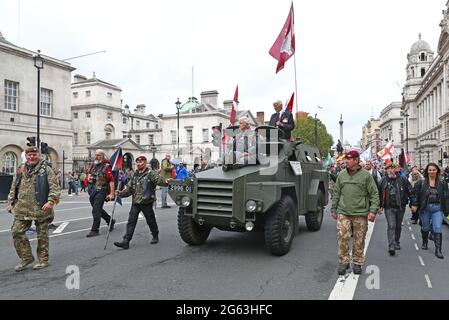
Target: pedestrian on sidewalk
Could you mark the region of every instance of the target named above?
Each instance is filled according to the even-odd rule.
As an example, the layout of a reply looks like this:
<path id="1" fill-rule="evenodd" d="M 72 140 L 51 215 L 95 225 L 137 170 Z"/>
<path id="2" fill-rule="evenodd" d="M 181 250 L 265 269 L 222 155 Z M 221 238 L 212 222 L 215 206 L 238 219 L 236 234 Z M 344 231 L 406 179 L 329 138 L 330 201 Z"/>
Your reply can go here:
<path id="1" fill-rule="evenodd" d="M 380 184 L 379 190 L 380 194 L 380 208 L 384 209 L 387 222 L 387 227 L 388 251 L 390 255 L 394 256 L 396 250 L 400 250 L 400 239 L 402 227 L 402 223 L 406 207 L 409 202 L 409 200 L 412 189 L 411 185 L 406 177 L 401 176 L 396 173 L 395 170 L 397 166 L 392 162 L 391 162 L 385 166 L 386 176 L 384 176 Z"/>
<path id="2" fill-rule="evenodd" d="M 149 244 L 155 244 L 159 242 L 159 231 L 153 207 L 153 203 L 156 199 L 155 194 L 155 190 L 156 186 L 165 184 L 169 181 L 158 174 L 158 171 L 154 169 L 154 162 L 150 171 L 147 167 L 147 158 L 144 156 L 140 156 L 136 159 L 137 169 L 134 175 L 123 190 L 116 191 L 116 195 L 122 197 L 127 197 L 132 195 L 132 205 L 129 214 L 128 222 L 126 228 L 126 232 L 121 242 L 115 242 L 114 245 L 124 249 L 129 249 L 129 243 L 132 239 L 138 219 L 139 213 L 142 212 L 150 229 L 153 238 Z"/>
<path id="3" fill-rule="evenodd" d="M 174 167 L 170 160 L 171 159 L 171 155 L 166 153 L 166 157 L 161 161 L 161 176 L 166 179 L 170 179 L 172 176 L 172 171 Z M 167 203 L 168 187 L 169 186 L 162 186 L 161 189 L 162 190 L 161 194 L 162 204 L 161 208 L 170 208 Z"/>
<path id="4" fill-rule="evenodd" d="M 443 219 L 442 214 L 449 215 L 449 196 L 448 185 L 441 180 L 440 175 L 440 170 L 437 164 L 433 163 L 429 163 L 425 169 L 424 174 L 424 180 L 416 183 L 413 189 L 411 198 L 412 212 L 419 212 L 419 218 L 422 224 L 421 228 L 422 240 L 422 249 L 427 251 L 428 247 L 429 232 L 433 231 L 433 235 L 435 247 L 435 254 L 438 259 L 443 259 L 444 257 L 441 251 L 442 249 L 442 231 L 441 227 Z"/>
<path id="5" fill-rule="evenodd" d="M 338 220 L 337 224 L 338 236 L 338 250 L 339 262 L 338 275 L 345 275 L 350 266 L 351 258 L 349 252 L 349 241 L 352 234 L 354 238 L 352 254 L 353 270 L 354 274 L 361 274 L 365 259 L 364 254 L 365 240 L 368 224 L 368 220 L 374 222 L 379 206 L 379 193 L 372 175 L 359 165 L 360 157 L 358 151 L 351 151 L 345 154 L 346 169 L 340 172 L 334 185 L 332 207 L 331 212 L 333 219 Z"/>
<path id="6" fill-rule="evenodd" d="M 101 221 L 102 217 L 110 227 L 111 232 L 114 228 L 115 221 L 113 218 L 110 224 L 111 217 L 103 208 L 104 202 L 107 201 L 113 200 L 115 196 L 114 189 L 114 178 L 109 161 L 105 159 L 105 153 L 102 149 L 95 150 L 95 158 L 94 162 L 88 171 L 88 179 L 89 183 L 88 187 L 89 199 L 92 207 L 93 223 L 90 231 L 85 237 L 94 237 L 99 235 L 99 229 Z"/>
<path id="7" fill-rule="evenodd" d="M 14 220 L 12 228 L 12 235 L 15 249 L 21 261 L 15 268 L 17 272 L 25 270 L 27 266 L 33 262 L 34 258 L 29 240 L 25 232 L 30 228 L 33 221 L 35 223 L 37 235 L 37 255 L 39 262 L 34 265 L 33 269 L 37 270 L 49 266 L 49 246 L 48 225 L 53 221 L 54 215 L 53 206 L 59 202 L 60 194 L 60 188 L 54 171 L 41 159 L 41 155 L 39 149 L 35 147 L 28 147 L 25 151 L 26 163 L 21 165 L 13 182 L 8 197 L 7 211 L 14 215 Z"/>

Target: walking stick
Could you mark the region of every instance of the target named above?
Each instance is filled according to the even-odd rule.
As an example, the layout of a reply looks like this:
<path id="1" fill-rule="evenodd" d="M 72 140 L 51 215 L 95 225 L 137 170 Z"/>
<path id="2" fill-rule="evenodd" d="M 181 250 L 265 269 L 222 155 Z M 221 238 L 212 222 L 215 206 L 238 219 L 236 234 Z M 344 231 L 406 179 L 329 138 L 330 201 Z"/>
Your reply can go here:
<path id="1" fill-rule="evenodd" d="M 116 206 L 118 196 L 116 195 L 114 200 L 113 209 L 112 211 L 110 220 L 108 224 L 107 236 L 104 249 L 105 251 L 108 243 L 108 242 L 110 231 L 110 226 L 112 222 Z M 119 180 L 117 188 L 117 190 L 119 190 L 121 185 L 121 180 Z"/>

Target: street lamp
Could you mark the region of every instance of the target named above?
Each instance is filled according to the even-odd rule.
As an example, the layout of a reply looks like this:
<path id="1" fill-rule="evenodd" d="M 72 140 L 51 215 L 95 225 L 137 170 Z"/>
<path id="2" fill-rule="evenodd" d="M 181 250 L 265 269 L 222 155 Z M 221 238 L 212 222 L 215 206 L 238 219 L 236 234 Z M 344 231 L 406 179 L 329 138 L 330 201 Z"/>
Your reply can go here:
<path id="1" fill-rule="evenodd" d="M 154 144 L 153 142 L 150 146 L 150 148 L 149 148 L 152 153 L 153 153 L 153 158 L 152 156 L 153 160 L 155 157 L 155 153 L 157 150 L 157 148 Z"/>
<path id="2" fill-rule="evenodd" d="M 405 126 L 406 124 L 406 141 L 405 152 L 408 158 L 408 119 L 409 115 L 406 111 L 401 113 L 402 116 L 405 117 L 406 121 Z"/>
<path id="3" fill-rule="evenodd" d="M 62 189 L 65 189 L 65 159 L 66 161 L 67 157 L 65 157 L 65 152 L 63 149 L 62 161 L 63 159 L 62 164 Z"/>
<path id="4" fill-rule="evenodd" d="M 42 56 L 40 54 L 40 50 L 37 50 L 38 54 L 33 57 L 34 61 L 34 65 L 37 69 L 37 143 L 36 147 L 40 149 L 40 70 L 43 69 L 44 65 L 44 60 Z"/>
<path id="5" fill-rule="evenodd" d="M 179 115 L 181 107 L 181 101 L 180 103 L 179 98 L 177 98 L 177 102 L 175 103 L 177 110 L 177 157 L 179 160 Z"/>

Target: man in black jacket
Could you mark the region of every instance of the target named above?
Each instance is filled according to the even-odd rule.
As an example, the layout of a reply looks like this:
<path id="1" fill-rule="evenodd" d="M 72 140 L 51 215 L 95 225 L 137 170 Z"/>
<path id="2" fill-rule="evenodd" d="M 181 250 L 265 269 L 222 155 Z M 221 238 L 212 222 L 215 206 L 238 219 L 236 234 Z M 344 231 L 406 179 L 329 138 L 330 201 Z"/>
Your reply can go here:
<path id="1" fill-rule="evenodd" d="M 276 112 L 272 115 L 270 120 L 269 125 L 283 130 L 284 134 L 281 134 L 280 139 L 284 139 L 289 140 L 291 136 L 291 132 L 295 127 L 293 116 L 289 111 L 283 111 L 283 106 L 282 101 L 278 100 L 273 103 L 273 106 Z"/>
<path id="2" fill-rule="evenodd" d="M 395 164 L 391 163 L 386 166 L 386 175 L 382 180 L 379 187 L 380 199 L 380 207 L 384 209 L 388 227 L 387 231 L 388 243 L 388 250 L 390 255 L 395 255 L 395 251 L 401 249 L 400 245 L 400 241 L 402 222 L 407 204 L 408 204 L 412 189 L 411 185 L 405 177 L 399 176 L 395 173 Z"/>

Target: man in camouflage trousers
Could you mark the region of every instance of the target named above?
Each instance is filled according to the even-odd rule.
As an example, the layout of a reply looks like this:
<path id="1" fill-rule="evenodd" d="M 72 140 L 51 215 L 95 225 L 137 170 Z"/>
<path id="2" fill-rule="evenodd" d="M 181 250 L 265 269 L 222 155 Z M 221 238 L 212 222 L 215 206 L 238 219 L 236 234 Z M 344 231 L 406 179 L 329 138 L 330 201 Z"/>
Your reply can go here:
<path id="1" fill-rule="evenodd" d="M 14 215 L 14 220 L 12 228 L 12 232 L 13 242 L 17 253 L 21 261 L 15 268 L 17 272 L 25 270 L 27 266 L 34 261 L 29 240 L 26 233 L 34 220 L 37 232 L 37 255 L 39 262 L 34 265 L 33 269 L 37 270 L 49 266 L 49 244 L 48 225 L 53 221 L 54 215 L 53 206 L 59 202 L 60 194 L 60 188 L 54 172 L 40 157 L 40 151 L 35 147 L 30 147 L 25 150 L 26 159 L 26 163 L 20 166 L 16 176 L 12 184 L 8 199 L 7 211 Z"/>
<path id="2" fill-rule="evenodd" d="M 349 242 L 351 235 L 354 237 L 352 254 L 353 270 L 354 274 L 362 274 L 362 267 L 365 262 L 364 251 L 366 234 L 368 226 L 368 220 L 374 222 L 379 206 L 379 196 L 376 184 L 371 174 L 360 166 L 359 162 L 360 154 L 356 151 L 351 151 L 346 154 L 346 169 L 341 171 L 337 178 L 334 186 L 331 212 L 334 219 L 337 220 L 338 240 L 339 250 L 338 248 L 339 264 L 338 275 L 345 275 L 350 266 L 351 258 L 349 254 Z"/>
<path id="3" fill-rule="evenodd" d="M 140 156 L 136 159 L 137 169 L 133 177 L 127 184 L 124 190 L 120 191 L 116 191 L 116 195 L 122 197 L 127 197 L 132 195 L 132 204 L 126 229 L 126 233 L 122 242 L 115 242 L 114 245 L 124 249 L 129 249 L 129 243 L 133 236 L 138 219 L 139 213 L 142 211 L 153 237 L 150 243 L 155 245 L 160 240 L 158 239 L 159 232 L 153 208 L 153 203 L 155 200 L 155 189 L 157 185 L 166 185 L 170 179 L 166 179 L 159 175 L 156 170 L 149 170 L 147 167 L 147 160 L 145 156 Z"/>

